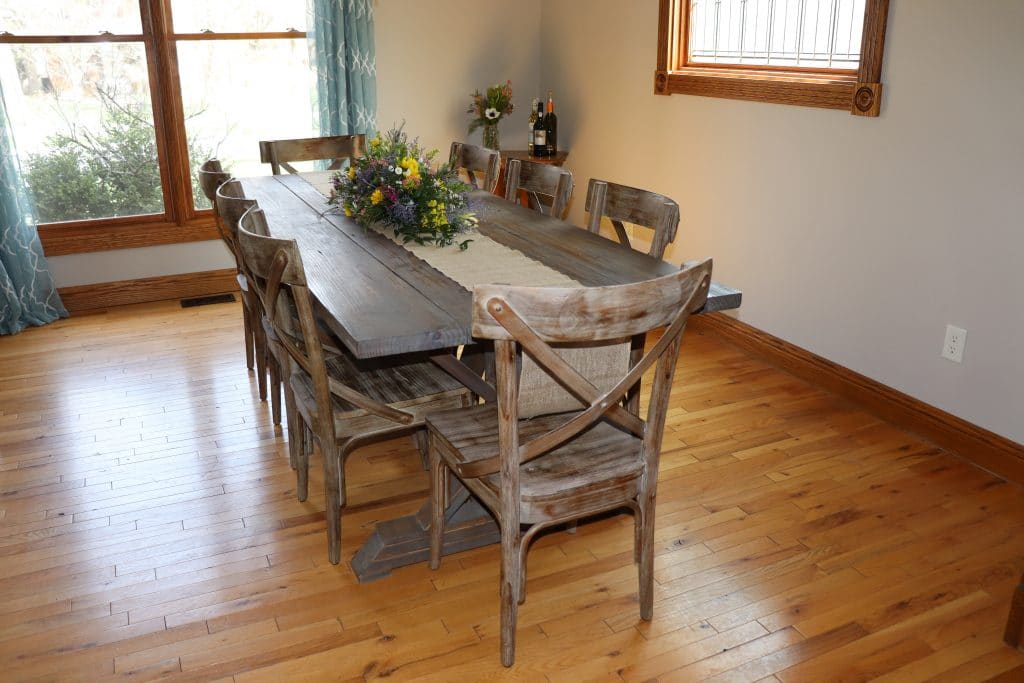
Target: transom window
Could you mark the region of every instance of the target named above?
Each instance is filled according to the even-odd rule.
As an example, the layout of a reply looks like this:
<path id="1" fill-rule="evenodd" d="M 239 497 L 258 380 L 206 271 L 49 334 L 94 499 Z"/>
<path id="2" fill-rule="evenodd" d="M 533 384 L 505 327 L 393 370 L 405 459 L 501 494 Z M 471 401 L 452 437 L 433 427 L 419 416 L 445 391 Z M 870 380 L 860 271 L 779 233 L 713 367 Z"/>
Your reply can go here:
<path id="1" fill-rule="evenodd" d="M 690 64 L 720 64 L 855 70 L 859 64 L 865 5 L 864 0 L 691 0 L 689 12 L 688 50 Z"/>
<path id="2" fill-rule="evenodd" d="M 859 115 L 878 116 L 881 90 L 880 73 L 889 0 L 662 0 L 659 22 L 659 59 L 654 90 L 659 94 L 689 94 L 846 109 Z"/>

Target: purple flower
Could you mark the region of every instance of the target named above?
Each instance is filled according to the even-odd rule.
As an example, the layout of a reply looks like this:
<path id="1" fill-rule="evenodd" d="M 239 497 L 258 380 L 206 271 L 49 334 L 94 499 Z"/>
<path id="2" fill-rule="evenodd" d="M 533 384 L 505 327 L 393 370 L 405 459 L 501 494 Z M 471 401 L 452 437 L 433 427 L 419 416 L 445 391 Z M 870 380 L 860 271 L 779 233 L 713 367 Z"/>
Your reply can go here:
<path id="1" fill-rule="evenodd" d="M 395 223 L 408 225 L 415 224 L 417 217 L 417 210 L 413 202 L 396 202 L 387 207 L 386 212 L 389 219 Z"/>

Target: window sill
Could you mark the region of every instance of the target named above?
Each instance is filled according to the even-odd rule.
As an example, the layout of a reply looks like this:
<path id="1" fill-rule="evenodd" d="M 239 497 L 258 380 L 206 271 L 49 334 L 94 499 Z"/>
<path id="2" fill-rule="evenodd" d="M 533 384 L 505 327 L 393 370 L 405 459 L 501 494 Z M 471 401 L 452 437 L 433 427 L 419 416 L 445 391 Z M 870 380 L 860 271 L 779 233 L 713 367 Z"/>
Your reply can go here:
<path id="1" fill-rule="evenodd" d="M 714 67 L 710 68 L 688 67 L 683 69 L 655 72 L 654 92 L 660 95 L 683 94 L 845 110 L 856 114 L 877 115 L 869 112 L 872 104 L 877 102 L 877 86 L 865 95 L 861 94 L 867 84 L 859 88 L 856 75 L 823 75 L 806 73 L 736 70 Z M 861 106 L 865 97 L 870 97 L 867 108 Z"/>
<path id="2" fill-rule="evenodd" d="M 135 222 L 129 222 L 97 225 L 92 221 L 80 224 L 46 225 L 39 226 L 38 231 L 46 256 L 53 256 L 92 252 L 220 239 L 213 217 L 209 215 L 197 217 L 180 225 L 158 219 L 154 220 L 141 217 Z"/>

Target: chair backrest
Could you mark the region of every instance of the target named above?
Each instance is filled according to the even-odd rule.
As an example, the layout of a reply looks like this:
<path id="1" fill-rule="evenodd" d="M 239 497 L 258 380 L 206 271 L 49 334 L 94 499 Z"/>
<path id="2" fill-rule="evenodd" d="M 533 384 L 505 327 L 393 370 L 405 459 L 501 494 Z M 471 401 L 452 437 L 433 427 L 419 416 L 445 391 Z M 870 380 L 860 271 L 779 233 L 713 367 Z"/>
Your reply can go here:
<path id="1" fill-rule="evenodd" d="M 477 285 L 473 295 L 472 328 L 474 337 L 494 340 L 499 423 L 499 454 L 463 469 L 471 477 L 501 470 L 503 478 L 524 463 L 555 448 L 602 419 L 644 440 L 645 458 L 657 458 L 660 449 L 669 395 L 683 332 L 690 313 L 703 305 L 710 287 L 712 263 L 709 259 L 662 278 L 624 285 L 590 288 L 515 287 L 504 285 Z M 570 395 L 576 412 L 567 415 L 565 422 L 524 443 L 519 440 L 519 392 L 527 356 Z M 598 347 L 617 340 L 633 338 L 660 327 L 668 328 L 644 356 L 631 359 L 619 379 L 599 389 L 570 362 L 559 346 Z M 623 399 L 637 385 L 645 371 L 656 365 L 646 420 L 624 408 Z"/>
<path id="2" fill-rule="evenodd" d="M 365 135 L 359 134 L 297 139 L 264 141 L 259 142 L 261 161 L 270 164 L 273 175 L 280 175 L 283 169 L 289 173 L 299 173 L 289 162 L 329 160 L 328 170 L 338 170 L 344 161 L 365 155 Z"/>
<path id="3" fill-rule="evenodd" d="M 498 180 L 500 164 L 500 155 L 499 151 L 453 141 L 450 153 L 449 166 L 456 170 L 464 169 L 471 185 L 474 189 L 483 189 L 489 192 L 493 192 Z M 482 188 L 477 177 L 478 173 L 483 175 Z"/>
<path id="4" fill-rule="evenodd" d="M 589 181 L 585 207 L 589 214 L 588 230 L 599 234 L 602 217 L 609 217 L 619 240 L 624 246 L 632 247 L 624 223 L 651 229 L 653 234 L 648 254 L 661 259 L 668 244 L 674 241 L 679 221 L 679 206 L 675 201 L 661 194 L 593 178 Z"/>
<path id="5" fill-rule="evenodd" d="M 219 159 L 209 159 L 201 165 L 197 172 L 197 178 L 201 189 L 214 211 L 215 222 L 224 239 L 220 216 L 216 206 L 215 195 L 218 188 L 225 182 L 230 179 L 231 175 L 223 169 L 222 164 Z"/>
<path id="6" fill-rule="evenodd" d="M 204 194 L 213 206 L 215 199 L 214 199 L 217 188 L 231 177 L 229 173 L 224 170 L 220 159 L 209 159 L 201 165 L 197 173 L 200 186 Z"/>
<path id="7" fill-rule="evenodd" d="M 506 199 L 515 202 L 520 198 L 520 191 L 525 192 L 530 208 L 561 219 L 567 209 L 569 200 L 573 191 L 574 184 L 571 172 L 556 166 L 509 158 L 505 168 L 506 180 L 504 195 Z"/>
<path id="8" fill-rule="evenodd" d="M 239 261 L 239 267 L 244 271 L 244 264 L 238 249 L 238 224 L 243 214 L 251 207 L 255 205 L 257 201 L 245 197 L 241 182 L 235 178 L 221 184 L 217 189 L 214 196 L 214 203 L 222 224 L 222 237 Z"/>

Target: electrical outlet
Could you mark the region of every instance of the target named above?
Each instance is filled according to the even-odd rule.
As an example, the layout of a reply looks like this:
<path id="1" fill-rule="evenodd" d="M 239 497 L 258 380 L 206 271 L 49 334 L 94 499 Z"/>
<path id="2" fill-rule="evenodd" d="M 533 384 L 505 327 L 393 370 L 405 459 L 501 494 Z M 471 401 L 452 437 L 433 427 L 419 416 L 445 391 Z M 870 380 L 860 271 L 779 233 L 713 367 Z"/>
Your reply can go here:
<path id="1" fill-rule="evenodd" d="M 966 342 L 967 330 L 953 325 L 947 325 L 944 343 L 941 356 L 949 360 L 958 363 L 962 363 L 965 344 Z"/>

